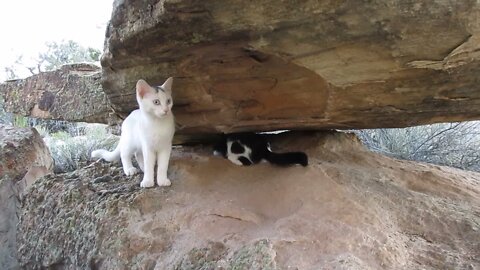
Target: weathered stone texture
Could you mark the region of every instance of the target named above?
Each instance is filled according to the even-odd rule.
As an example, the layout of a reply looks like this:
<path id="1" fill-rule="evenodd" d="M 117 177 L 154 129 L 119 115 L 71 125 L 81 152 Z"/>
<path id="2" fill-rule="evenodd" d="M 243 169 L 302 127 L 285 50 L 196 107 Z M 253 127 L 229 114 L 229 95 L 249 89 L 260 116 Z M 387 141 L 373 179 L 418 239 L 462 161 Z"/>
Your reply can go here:
<path id="1" fill-rule="evenodd" d="M 60 69 L 54 71 L 41 73 L 24 79 L 18 80 L 8 81 L 0 85 L 0 94 L 5 98 L 5 110 L 17 114 L 39 118 L 54 119 L 72 121 L 95 122 L 100 122 L 107 123 L 109 118 L 110 109 L 108 100 L 100 85 L 101 75 L 100 68 L 94 65 L 86 64 L 63 65 Z"/>
<path id="2" fill-rule="evenodd" d="M 2 269 L 18 269 L 17 253 L 16 228 L 21 211 L 20 208 L 20 201 L 25 190 L 28 187 L 36 180 L 44 175 L 52 172 L 53 168 L 53 160 L 41 137 L 35 129 L 25 128 L 18 128 L 4 125 L 0 125 L 0 264 Z"/>
<path id="3" fill-rule="evenodd" d="M 272 147 L 278 151 L 303 150 L 309 154 L 311 164 L 307 167 L 280 168 L 264 163 L 249 167 L 240 167 L 225 159 L 212 156 L 209 148 L 175 148 L 169 174 L 173 186 L 167 188 L 139 189 L 140 175 L 130 178 L 125 177 L 120 167 L 107 163 L 97 163 L 72 173 L 60 175 L 50 175 L 35 183 L 23 201 L 24 211 L 19 224 L 19 252 L 22 266 L 28 269 L 251 269 L 474 269 L 480 268 L 480 214 L 480 174 L 450 168 L 393 159 L 366 151 L 353 135 L 339 133 L 305 133 L 294 135 L 283 135 L 274 138 Z"/>
<path id="4" fill-rule="evenodd" d="M 292 1 L 261 0 L 253 2 L 234 0 L 215 1 L 159 0 L 115 0 L 102 61 L 102 83 L 107 99 L 101 89 L 99 71 L 91 66 L 65 67 L 58 71 L 36 75 L 25 80 L 9 82 L 0 87 L 7 100 L 7 110 L 31 116 L 78 121 L 114 123 L 137 107 L 134 86 L 139 77 L 157 85 L 170 76 L 174 76 L 174 112 L 178 125 L 176 142 L 201 140 L 212 133 L 241 131 L 262 131 L 284 129 L 342 129 L 400 127 L 431 123 L 480 119 L 480 3 L 474 0 L 460 1 L 400 1 L 396 0 L 378 1 L 354 0 L 332 1 Z"/>
<path id="5" fill-rule="evenodd" d="M 437 122 L 480 119 L 480 3 L 476 1 L 399 1 L 395 0 L 379 1 L 287 1 L 261 0 L 253 2 L 234 0 L 217 1 L 213 0 L 192 1 L 180 0 L 117 0 L 107 34 L 106 47 L 102 58 L 103 86 L 117 112 L 125 115 L 137 106 L 131 89 L 140 77 L 152 83 L 161 83 L 167 76 L 175 76 L 174 86 L 175 114 L 179 125 L 178 134 L 191 134 L 256 130 L 331 128 L 349 129 L 358 128 L 400 127 Z"/>

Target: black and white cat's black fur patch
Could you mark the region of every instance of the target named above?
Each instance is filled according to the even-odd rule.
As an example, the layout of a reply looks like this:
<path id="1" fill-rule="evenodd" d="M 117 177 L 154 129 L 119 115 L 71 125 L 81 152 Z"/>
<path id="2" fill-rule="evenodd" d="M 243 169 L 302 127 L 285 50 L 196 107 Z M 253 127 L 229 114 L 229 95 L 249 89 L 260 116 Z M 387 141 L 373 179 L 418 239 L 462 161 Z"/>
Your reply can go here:
<path id="1" fill-rule="evenodd" d="M 265 160 L 273 164 L 281 166 L 285 166 L 297 164 L 304 166 L 308 166 L 308 158 L 306 154 L 302 152 L 272 153 L 269 143 L 265 135 L 253 133 L 233 133 L 224 135 L 221 141 L 214 146 L 214 154 L 223 156 L 235 164 L 246 166 L 259 163 L 260 161 Z"/>

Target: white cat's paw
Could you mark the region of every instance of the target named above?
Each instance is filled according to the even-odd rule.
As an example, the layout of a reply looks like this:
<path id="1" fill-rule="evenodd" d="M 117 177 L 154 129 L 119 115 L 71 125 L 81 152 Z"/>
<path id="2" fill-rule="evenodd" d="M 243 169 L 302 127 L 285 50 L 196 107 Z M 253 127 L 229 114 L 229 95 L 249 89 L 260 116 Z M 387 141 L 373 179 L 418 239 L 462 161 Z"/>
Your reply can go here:
<path id="1" fill-rule="evenodd" d="M 154 185 L 154 181 L 149 179 L 145 179 L 145 177 L 140 184 L 140 185 L 142 188 L 146 188 L 153 187 Z"/>
<path id="2" fill-rule="evenodd" d="M 157 179 L 157 182 L 158 186 L 171 186 L 171 181 L 167 178 L 161 180 Z"/>
<path id="3" fill-rule="evenodd" d="M 135 167 L 132 167 L 128 168 L 124 168 L 124 173 L 128 176 L 132 176 L 138 173 L 138 171 Z"/>

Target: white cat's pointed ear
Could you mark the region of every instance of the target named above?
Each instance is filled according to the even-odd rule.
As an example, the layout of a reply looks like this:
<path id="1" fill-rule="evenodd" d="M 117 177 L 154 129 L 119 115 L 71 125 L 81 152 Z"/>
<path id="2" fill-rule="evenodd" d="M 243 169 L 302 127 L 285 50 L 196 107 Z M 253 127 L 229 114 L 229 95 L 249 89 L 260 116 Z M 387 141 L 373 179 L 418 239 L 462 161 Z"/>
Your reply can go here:
<path id="1" fill-rule="evenodd" d="M 145 80 L 141 79 L 137 81 L 136 88 L 137 95 L 141 98 L 143 98 L 147 92 L 148 93 L 150 91 L 151 87 Z"/>
<path id="2" fill-rule="evenodd" d="M 171 93 L 172 86 L 173 80 L 172 76 L 171 78 L 170 76 L 164 83 L 161 87 L 166 91 L 170 93 Z"/>

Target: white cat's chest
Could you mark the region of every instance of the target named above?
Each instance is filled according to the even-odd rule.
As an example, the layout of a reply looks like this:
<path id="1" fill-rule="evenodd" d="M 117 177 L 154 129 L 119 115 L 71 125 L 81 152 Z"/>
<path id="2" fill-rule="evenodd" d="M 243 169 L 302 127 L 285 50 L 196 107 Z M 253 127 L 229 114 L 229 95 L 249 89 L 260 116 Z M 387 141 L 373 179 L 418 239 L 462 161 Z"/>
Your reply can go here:
<path id="1" fill-rule="evenodd" d="M 172 139 L 174 134 L 174 124 L 173 117 L 170 119 L 162 119 L 162 121 L 142 122 L 139 131 L 140 139 L 146 143 L 153 146 L 167 144 L 171 144 Z"/>
<path id="2" fill-rule="evenodd" d="M 122 131 L 123 143 L 135 149 L 141 149 L 143 145 L 151 149 L 159 149 L 167 147 L 170 147 L 175 130 L 173 114 L 161 119 L 153 119 L 146 116 L 139 110 L 135 110 L 126 118 L 122 126 Z"/>

